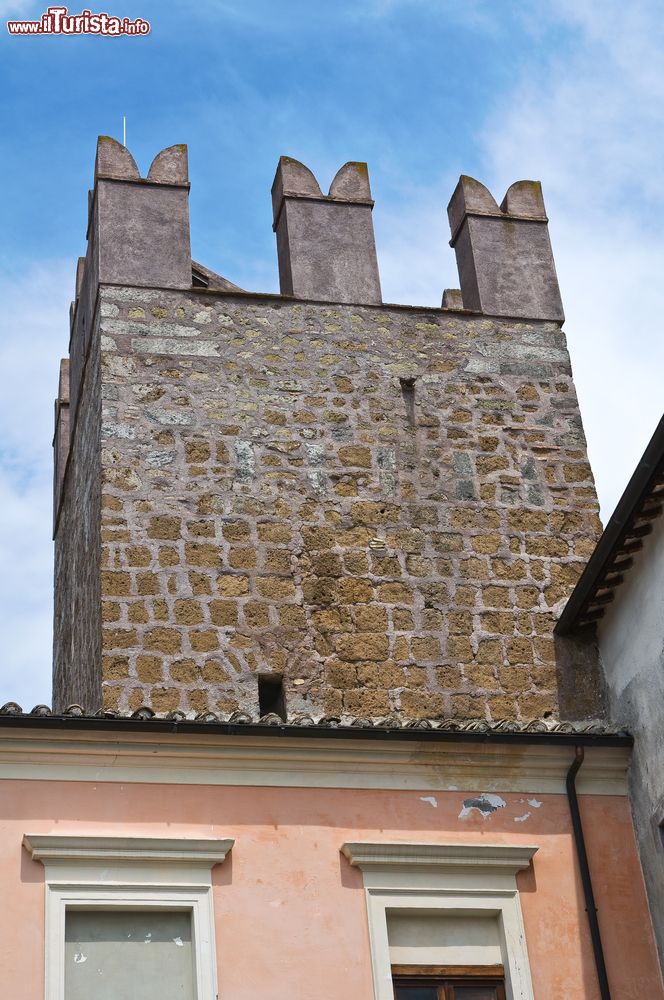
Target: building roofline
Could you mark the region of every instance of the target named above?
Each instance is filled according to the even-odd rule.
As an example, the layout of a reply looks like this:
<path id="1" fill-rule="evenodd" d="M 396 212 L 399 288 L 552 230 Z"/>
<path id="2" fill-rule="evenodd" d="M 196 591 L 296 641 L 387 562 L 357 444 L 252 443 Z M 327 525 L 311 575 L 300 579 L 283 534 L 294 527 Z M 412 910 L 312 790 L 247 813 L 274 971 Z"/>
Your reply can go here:
<path id="1" fill-rule="evenodd" d="M 91 731 L 114 733 L 139 732 L 156 734 L 213 735 L 224 737 L 256 737 L 384 741 L 522 744 L 543 744 L 573 746 L 631 747 L 634 739 L 628 732 L 609 732 L 598 722 L 571 723 L 548 720 L 532 720 L 527 722 L 474 720 L 462 722 L 454 720 L 430 721 L 424 720 L 401 727 L 395 720 L 383 720 L 375 725 L 367 720 L 356 720 L 354 724 L 342 724 L 340 720 L 329 717 L 316 722 L 302 719 L 287 723 L 275 716 L 267 716 L 261 721 L 223 721 L 209 712 L 204 719 L 186 719 L 179 713 L 172 713 L 167 717 L 157 717 L 148 709 L 142 709 L 130 716 L 108 714 L 88 715 L 82 713 L 53 715 L 41 705 L 31 713 L 9 710 L 6 705 L 0 712 L 0 730 L 29 729 L 69 732 Z"/>
<path id="2" fill-rule="evenodd" d="M 555 628 L 556 634 L 565 635 L 576 629 L 591 626 L 603 616 L 605 608 L 613 599 L 633 561 L 632 554 L 642 548 L 644 537 L 652 532 L 652 520 L 661 513 L 664 500 L 664 415 L 658 425 L 569 599 Z"/>
<path id="3" fill-rule="evenodd" d="M 274 291 L 262 292 L 237 288 L 237 290 L 214 287 L 202 287 L 194 285 L 188 288 L 176 288 L 159 285 L 146 286 L 133 284 L 129 282 L 112 282 L 107 280 L 99 282 L 99 289 L 134 289 L 139 292 L 150 292 L 154 291 L 178 294 L 193 294 L 197 296 L 224 299 L 239 299 L 283 305 L 318 305 L 328 308 L 341 308 L 379 310 L 416 313 L 423 312 L 470 319 L 493 320 L 499 322 L 530 324 L 563 326 L 563 320 L 545 319 L 538 317 L 517 316 L 509 314 L 486 313 L 468 308 L 452 308 L 432 305 L 384 302 L 374 304 L 358 302 L 333 302 L 323 299 L 300 297 Z M 216 276 L 232 285 L 233 283 L 221 276 Z M 203 269 L 202 265 L 192 261 L 197 268 Z M 211 274 L 217 274 L 206 269 Z"/>

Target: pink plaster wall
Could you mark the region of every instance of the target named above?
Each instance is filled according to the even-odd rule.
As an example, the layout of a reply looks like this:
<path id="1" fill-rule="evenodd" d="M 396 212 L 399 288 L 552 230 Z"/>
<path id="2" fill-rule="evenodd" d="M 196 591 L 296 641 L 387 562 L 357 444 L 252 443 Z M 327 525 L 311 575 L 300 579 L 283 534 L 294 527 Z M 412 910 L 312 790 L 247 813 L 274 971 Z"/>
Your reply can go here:
<path id="1" fill-rule="evenodd" d="M 44 870 L 20 847 L 24 832 L 39 832 L 235 838 L 236 843 L 227 862 L 213 870 L 220 1000 L 373 1000 L 366 911 L 361 875 L 339 852 L 345 840 L 456 841 L 471 839 L 539 845 L 533 869 L 520 875 L 520 893 L 536 1000 L 598 1000 L 598 993 L 579 877 L 576 867 L 566 798 L 561 795 L 539 795 L 540 807 L 528 805 L 525 794 L 502 794 L 508 805 L 485 818 L 475 811 L 465 819 L 458 818 L 464 801 L 473 791 L 435 793 L 436 806 L 424 800 L 431 792 L 156 785 L 5 780 L 0 783 L 0 959 L 3 997 L 13 1000 L 37 1000 L 43 996 Z M 587 796 L 581 803 L 612 993 L 615 1000 L 664 1000 L 664 995 L 626 798 Z"/>

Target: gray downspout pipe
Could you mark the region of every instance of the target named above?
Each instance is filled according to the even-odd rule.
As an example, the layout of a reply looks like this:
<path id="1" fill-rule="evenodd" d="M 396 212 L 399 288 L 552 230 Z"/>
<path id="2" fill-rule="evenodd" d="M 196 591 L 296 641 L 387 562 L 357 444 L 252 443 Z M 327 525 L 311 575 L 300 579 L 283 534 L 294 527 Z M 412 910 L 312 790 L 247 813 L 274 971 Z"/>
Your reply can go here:
<path id="1" fill-rule="evenodd" d="M 606 969 L 597 913 L 578 803 L 575 783 L 577 774 L 584 760 L 584 748 L 578 745 L 575 749 L 575 758 L 567 772 L 566 787 L 572 823 L 576 852 L 579 864 L 586 909 L 590 931 L 601 1000 L 611 1000 L 611 996 Z"/>

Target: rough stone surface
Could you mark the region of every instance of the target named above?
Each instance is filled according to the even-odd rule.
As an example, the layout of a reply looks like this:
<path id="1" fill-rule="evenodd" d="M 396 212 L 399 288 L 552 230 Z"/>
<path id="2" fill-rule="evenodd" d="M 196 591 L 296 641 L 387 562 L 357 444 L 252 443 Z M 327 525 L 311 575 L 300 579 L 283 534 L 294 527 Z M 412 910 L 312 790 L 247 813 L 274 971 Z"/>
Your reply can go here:
<path id="1" fill-rule="evenodd" d="M 366 163 L 347 163 L 338 172 L 332 183 L 328 196 L 324 197 L 313 174 L 302 164 L 290 158 L 281 157 L 272 189 L 272 194 L 281 292 L 286 295 L 342 303 L 381 304 L 381 292 L 372 219 L 372 200 Z"/>
<path id="2" fill-rule="evenodd" d="M 489 315 L 533 318 L 562 321 L 564 316 L 540 184 L 532 181 L 520 181 L 510 187 L 500 208 L 487 188 L 472 178 L 462 175 L 448 207 L 448 213 L 459 274 L 464 307 Z"/>
<path id="3" fill-rule="evenodd" d="M 95 709 L 98 689 L 82 679 L 100 671 L 105 706 L 133 711 L 145 703 L 159 711 L 258 710 L 258 673 L 282 674 L 288 712 L 369 717 L 533 718 L 559 710 L 553 623 L 577 578 L 601 526 L 563 334 L 556 323 L 498 320 L 439 310 L 291 302 L 275 297 L 102 286 L 57 537 L 56 685 L 58 702 L 80 700 Z M 75 605 L 81 636 L 71 654 L 70 609 Z"/>
<path id="4" fill-rule="evenodd" d="M 98 332 L 93 337 L 80 399 L 80 410 L 69 452 L 69 460 L 62 472 L 62 500 L 56 518 L 53 689 L 53 706 L 56 711 L 74 703 L 93 709 L 99 707 L 102 696 L 102 674 L 118 675 L 118 656 L 112 655 L 102 661 L 101 580 L 102 530 L 101 481 L 101 441 L 102 397 L 100 358 L 100 337 Z M 111 508 L 103 511 L 103 518 L 113 517 L 120 502 L 110 499 Z"/>
<path id="5" fill-rule="evenodd" d="M 69 370 L 69 390 L 71 421 L 75 419 L 84 367 L 90 350 L 90 337 L 96 316 L 98 286 L 100 282 L 148 287 L 190 288 L 192 283 L 188 199 L 187 151 L 185 146 L 172 146 L 156 155 L 151 168 L 149 180 L 141 180 L 135 163 L 128 150 L 110 137 L 102 136 L 98 139 L 94 186 L 89 202 L 88 243 L 85 258 L 79 258 L 76 280 L 76 300 L 72 307 Z"/>
<path id="6" fill-rule="evenodd" d="M 70 410 L 69 387 L 70 382 L 69 359 L 63 359 L 60 364 L 60 369 L 58 389 L 58 396 L 55 402 L 55 426 L 53 442 L 54 455 L 53 498 L 53 508 L 55 512 L 58 508 L 63 483 L 70 438 Z"/>

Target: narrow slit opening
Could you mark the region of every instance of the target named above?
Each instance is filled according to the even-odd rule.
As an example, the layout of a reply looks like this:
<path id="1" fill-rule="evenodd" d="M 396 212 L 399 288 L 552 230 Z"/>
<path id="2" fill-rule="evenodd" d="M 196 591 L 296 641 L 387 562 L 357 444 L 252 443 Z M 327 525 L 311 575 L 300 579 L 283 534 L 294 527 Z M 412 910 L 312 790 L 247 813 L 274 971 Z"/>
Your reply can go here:
<path id="1" fill-rule="evenodd" d="M 259 711 L 261 718 L 269 714 L 276 714 L 284 721 L 286 721 L 286 707 L 282 675 L 266 674 L 259 674 L 258 679 Z"/>
<path id="2" fill-rule="evenodd" d="M 408 422 L 411 426 L 415 425 L 415 378 L 400 378 L 400 385 Z"/>

